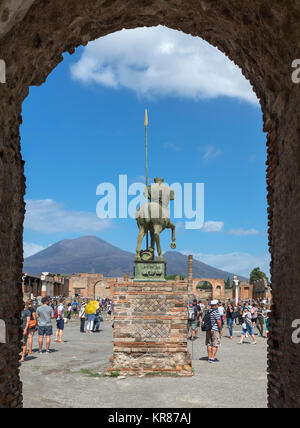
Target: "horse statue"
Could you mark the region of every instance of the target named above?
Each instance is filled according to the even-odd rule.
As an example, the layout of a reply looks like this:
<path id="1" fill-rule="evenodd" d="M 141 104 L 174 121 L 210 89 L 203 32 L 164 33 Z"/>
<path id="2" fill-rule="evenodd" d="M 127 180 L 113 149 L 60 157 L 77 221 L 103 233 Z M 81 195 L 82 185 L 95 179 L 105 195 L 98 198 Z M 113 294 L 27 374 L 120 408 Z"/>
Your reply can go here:
<path id="1" fill-rule="evenodd" d="M 160 233 L 166 229 L 171 229 L 172 233 L 172 239 L 171 248 L 176 249 L 175 229 L 175 225 L 171 222 L 168 208 L 170 200 L 174 200 L 174 191 L 164 184 L 164 178 L 155 178 L 154 180 L 155 184 L 146 187 L 144 194 L 146 198 L 150 201 L 142 205 L 137 211 L 135 215 L 139 231 L 136 252 L 136 260 L 141 260 L 141 254 L 145 253 L 148 260 L 154 260 L 155 243 L 157 248 L 158 258 L 159 261 L 163 261 L 162 252 L 160 242 Z M 145 252 L 140 251 L 143 238 L 148 232 L 150 233 L 151 245 Z"/>

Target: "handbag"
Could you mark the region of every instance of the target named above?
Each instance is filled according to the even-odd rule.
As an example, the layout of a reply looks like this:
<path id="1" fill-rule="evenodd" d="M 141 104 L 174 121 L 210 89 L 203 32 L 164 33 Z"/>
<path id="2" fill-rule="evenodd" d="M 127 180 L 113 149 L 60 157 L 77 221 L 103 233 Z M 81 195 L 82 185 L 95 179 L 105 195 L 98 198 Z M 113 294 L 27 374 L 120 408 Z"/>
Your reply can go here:
<path id="1" fill-rule="evenodd" d="M 29 323 L 29 329 L 33 329 L 37 326 L 37 322 L 34 318 L 33 320 L 30 320 Z"/>

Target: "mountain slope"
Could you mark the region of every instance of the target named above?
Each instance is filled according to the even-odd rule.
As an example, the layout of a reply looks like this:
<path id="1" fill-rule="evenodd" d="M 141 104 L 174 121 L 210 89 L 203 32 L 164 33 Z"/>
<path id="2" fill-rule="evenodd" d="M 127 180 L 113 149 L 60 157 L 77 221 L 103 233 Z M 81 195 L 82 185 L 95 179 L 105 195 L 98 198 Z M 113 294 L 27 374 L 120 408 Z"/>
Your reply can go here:
<path id="1" fill-rule="evenodd" d="M 32 274 L 39 274 L 42 272 L 48 272 L 66 274 L 85 272 L 90 273 L 101 273 L 105 276 L 115 277 L 122 276 L 126 273 L 132 274 L 135 254 L 120 249 L 95 236 L 86 236 L 75 239 L 60 241 L 38 253 L 24 260 L 23 271 Z M 164 258 L 167 263 L 167 275 L 181 274 L 187 277 L 187 272 L 188 258 L 177 251 L 164 253 Z M 194 277 L 228 278 L 232 279 L 234 274 L 223 271 L 196 260 L 194 260 Z M 242 276 L 238 279 L 245 279 Z"/>

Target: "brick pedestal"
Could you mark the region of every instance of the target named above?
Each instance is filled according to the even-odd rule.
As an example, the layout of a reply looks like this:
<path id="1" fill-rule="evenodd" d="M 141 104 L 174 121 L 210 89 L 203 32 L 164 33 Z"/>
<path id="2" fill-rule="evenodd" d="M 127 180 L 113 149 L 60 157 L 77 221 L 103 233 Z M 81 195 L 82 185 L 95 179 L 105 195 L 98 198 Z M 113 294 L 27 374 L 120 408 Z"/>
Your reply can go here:
<path id="1" fill-rule="evenodd" d="M 117 371 L 121 374 L 143 374 L 151 372 L 177 373 L 181 375 L 192 375 L 191 361 L 190 354 L 187 348 L 187 308 L 188 284 L 184 282 L 165 282 L 159 283 L 127 282 L 116 284 L 114 292 L 114 351 L 110 371 Z"/>

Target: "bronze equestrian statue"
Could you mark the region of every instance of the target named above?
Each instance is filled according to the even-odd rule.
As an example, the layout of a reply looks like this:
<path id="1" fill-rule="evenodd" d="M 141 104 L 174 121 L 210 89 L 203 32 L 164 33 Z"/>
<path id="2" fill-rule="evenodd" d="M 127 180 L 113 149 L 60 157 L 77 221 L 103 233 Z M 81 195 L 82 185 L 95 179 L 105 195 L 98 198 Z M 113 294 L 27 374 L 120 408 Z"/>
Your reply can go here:
<path id="1" fill-rule="evenodd" d="M 174 200 L 174 191 L 169 187 L 164 184 L 164 178 L 155 178 L 154 181 L 156 183 L 146 187 L 144 194 L 149 201 L 141 206 L 137 211 L 135 216 L 139 230 L 136 252 L 136 260 L 141 260 L 143 254 L 144 252 L 148 260 L 154 260 L 154 249 L 156 243 L 156 245 L 159 261 L 163 261 L 162 252 L 160 244 L 160 234 L 164 229 L 172 229 L 172 239 L 171 248 L 176 249 L 175 226 L 170 220 L 169 207 L 170 200 Z M 141 251 L 141 246 L 143 238 L 149 231 L 151 239 L 151 246 L 145 252 Z"/>

